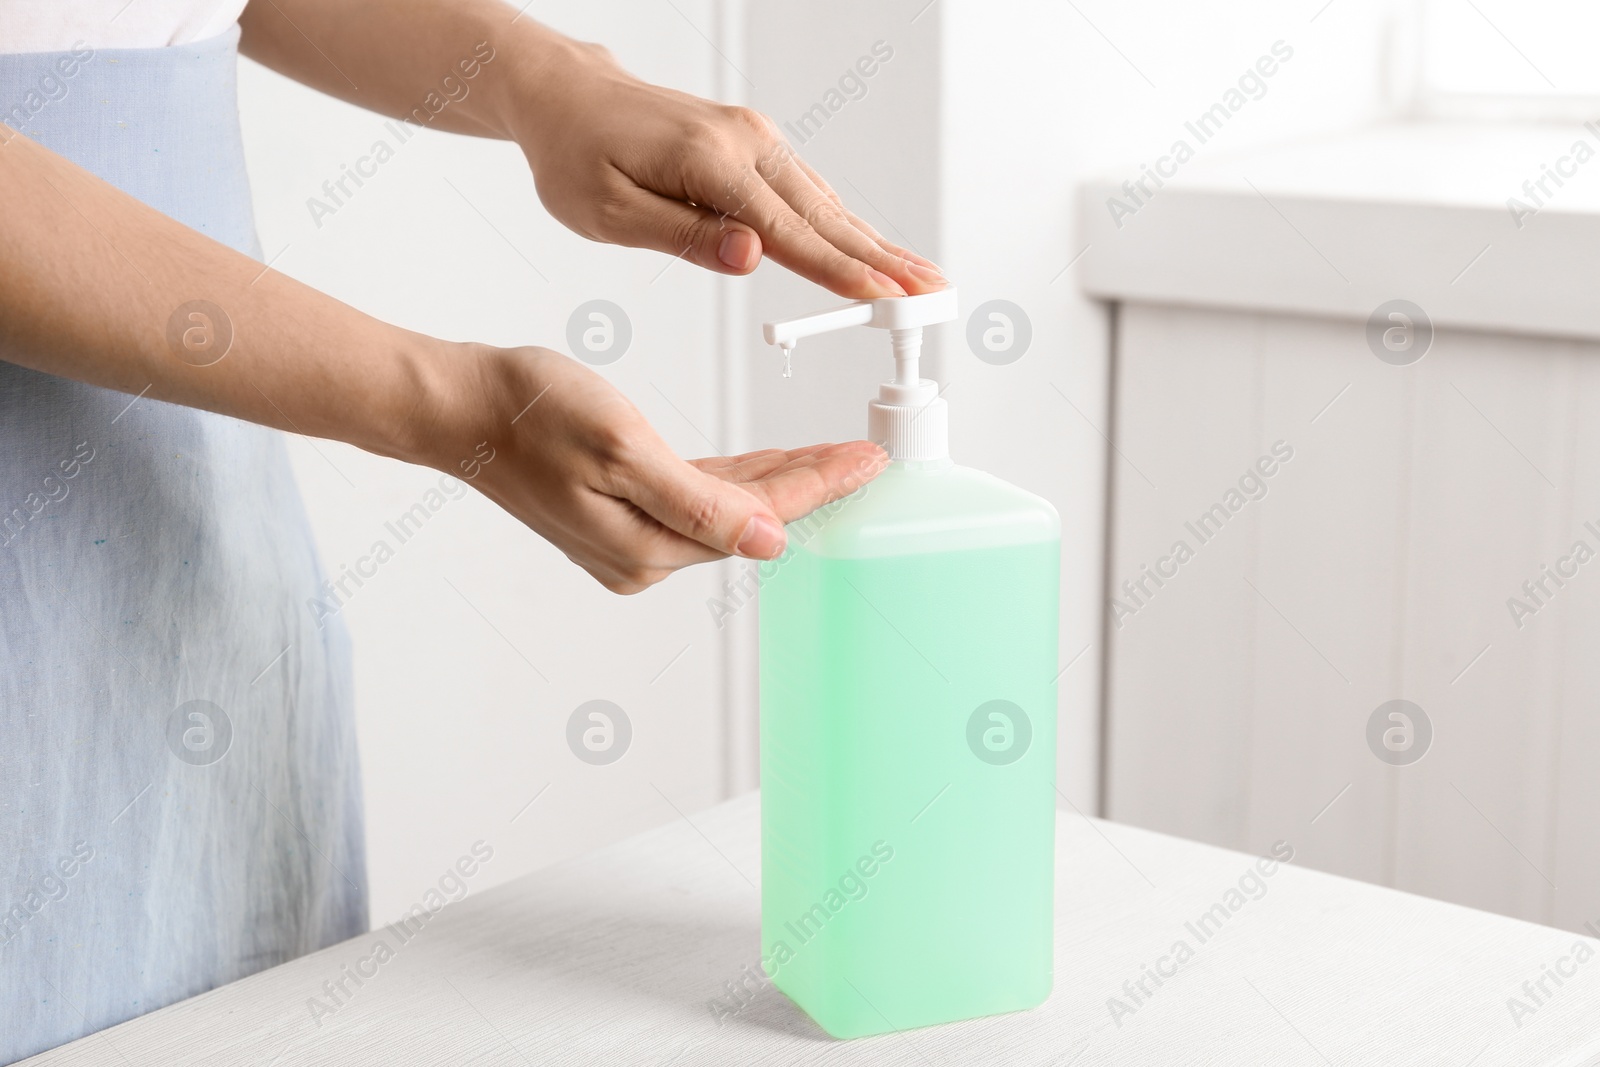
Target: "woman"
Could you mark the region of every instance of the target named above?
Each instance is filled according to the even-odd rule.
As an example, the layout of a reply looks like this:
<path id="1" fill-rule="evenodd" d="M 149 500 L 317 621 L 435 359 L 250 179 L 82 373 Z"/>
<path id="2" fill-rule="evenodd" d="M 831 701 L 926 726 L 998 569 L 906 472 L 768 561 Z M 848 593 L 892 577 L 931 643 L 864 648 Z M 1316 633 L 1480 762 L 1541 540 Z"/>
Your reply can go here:
<path id="1" fill-rule="evenodd" d="M 644 84 L 619 69 L 603 49 L 568 40 L 492 0 L 259 0 L 0 0 L 0 413 L 0 1052 L 0 1063 L 14 1060 L 366 930 L 364 856 L 345 635 L 306 610 L 322 583 L 278 430 L 328 437 L 465 478 L 617 593 L 640 591 L 680 567 L 733 554 L 765 560 L 782 552 L 786 523 L 882 467 L 882 452 L 865 442 L 689 462 L 676 458 L 628 401 L 585 367 L 549 350 L 448 343 L 383 324 L 259 264 L 233 98 L 236 49 L 293 78 L 385 114 L 520 143 L 546 208 L 583 236 L 680 255 L 718 273 L 748 274 L 764 255 L 851 299 L 930 291 L 944 283 L 932 264 L 888 243 L 847 211 L 761 116 Z M 439 104 L 443 78 L 472 88 Z"/>

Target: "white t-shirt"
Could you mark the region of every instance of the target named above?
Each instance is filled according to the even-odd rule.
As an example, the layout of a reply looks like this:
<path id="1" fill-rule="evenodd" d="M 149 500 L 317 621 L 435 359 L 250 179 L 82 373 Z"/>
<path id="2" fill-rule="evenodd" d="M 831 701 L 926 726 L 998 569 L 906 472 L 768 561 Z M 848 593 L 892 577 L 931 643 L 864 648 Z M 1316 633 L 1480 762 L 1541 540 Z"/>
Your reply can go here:
<path id="1" fill-rule="evenodd" d="M 0 53 L 65 51 L 80 44 L 97 49 L 165 47 L 202 40 L 222 33 L 237 20 L 247 0 L 0 0 Z"/>

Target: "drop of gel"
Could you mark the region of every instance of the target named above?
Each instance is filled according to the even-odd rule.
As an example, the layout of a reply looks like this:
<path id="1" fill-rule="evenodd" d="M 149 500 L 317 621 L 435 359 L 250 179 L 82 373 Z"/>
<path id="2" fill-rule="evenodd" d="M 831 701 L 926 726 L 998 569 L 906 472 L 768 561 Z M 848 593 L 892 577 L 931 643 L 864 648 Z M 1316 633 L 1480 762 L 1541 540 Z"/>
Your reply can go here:
<path id="1" fill-rule="evenodd" d="M 793 345 L 787 345 L 782 348 L 784 359 L 784 363 L 782 375 L 785 378 L 792 378 L 792 359 Z"/>

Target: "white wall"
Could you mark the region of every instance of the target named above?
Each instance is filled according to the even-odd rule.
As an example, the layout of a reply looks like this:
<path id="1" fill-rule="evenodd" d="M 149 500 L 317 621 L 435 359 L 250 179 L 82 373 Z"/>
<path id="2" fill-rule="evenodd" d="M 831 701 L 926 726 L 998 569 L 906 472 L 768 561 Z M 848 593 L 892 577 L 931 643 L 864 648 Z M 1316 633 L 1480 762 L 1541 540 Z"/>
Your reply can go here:
<path id="1" fill-rule="evenodd" d="M 360 591 L 343 613 L 356 646 L 356 690 L 367 802 L 374 922 L 405 908 L 478 838 L 497 849 L 474 890 L 588 849 L 710 804 L 724 794 L 720 639 L 704 606 L 717 572 L 700 567 L 635 598 L 613 597 L 541 539 L 476 495 L 451 502 Z M 625 308 L 635 335 L 627 355 L 601 372 L 633 399 L 680 454 L 697 457 L 725 447 L 716 358 L 718 288 L 711 276 L 655 253 L 592 245 L 544 214 L 519 151 L 510 145 L 424 132 L 405 145 L 337 214 L 315 227 L 305 201 L 382 134 L 382 120 L 245 63 L 240 103 L 262 244 L 277 268 L 386 320 L 442 337 L 565 348 L 565 322 L 579 302 L 604 297 Z M 438 476 L 328 442 L 293 441 L 294 459 L 325 565 L 332 570 L 366 552 L 386 522 L 416 502 Z M 699 31 L 716 25 L 710 3 L 679 0 L 675 6 L 614 3 L 539 5 L 537 16 L 580 37 L 603 41 L 644 77 L 704 95 L 717 91 L 711 49 Z M 631 751 L 615 765 L 595 767 L 577 761 L 563 740 L 566 719 L 578 704 L 608 698 L 629 713 L 635 732 Z M 546 785 L 549 790 L 513 823 L 511 818 Z"/>

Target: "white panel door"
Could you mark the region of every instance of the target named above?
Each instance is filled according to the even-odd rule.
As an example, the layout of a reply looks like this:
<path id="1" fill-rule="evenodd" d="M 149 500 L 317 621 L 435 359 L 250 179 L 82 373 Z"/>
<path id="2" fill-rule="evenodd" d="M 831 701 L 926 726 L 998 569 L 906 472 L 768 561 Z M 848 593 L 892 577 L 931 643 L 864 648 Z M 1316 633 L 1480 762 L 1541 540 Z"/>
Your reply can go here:
<path id="1" fill-rule="evenodd" d="M 1600 882 L 1592 766 L 1600 754 L 1593 707 L 1600 685 L 1589 649 L 1600 635 L 1600 590 L 1575 543 L 1600 554 L 1600 503 L 1593 489 L 1597 438 L 1581 417 L 1600 384 L 1595 345 L 1441 329 L 1422 361 L 1399 367 L 1375 359 L 1359 322 L 1129 304 L 1119 312 L 1110 596 L 1176 539 L 1196 546 L 1194 557 L 1130 615 L 1108 604 L 1107 799 L 1110 817 L 1254 851 L 1286 839 L 1308 865 L 1507 914 L 1574 927 L 1591 918 Z M 1280 440 L 1294 452 L 1258 490 L 1253 479 L 1220 529 L 1202 542 L 1194 521 Z M 1390 718 L 1396 699 L 1421 709 Z M 1572 573 L 1558 585 L 1545 566 Z M 1512 613 L 1513 596 L 1534 610 Z"/>

